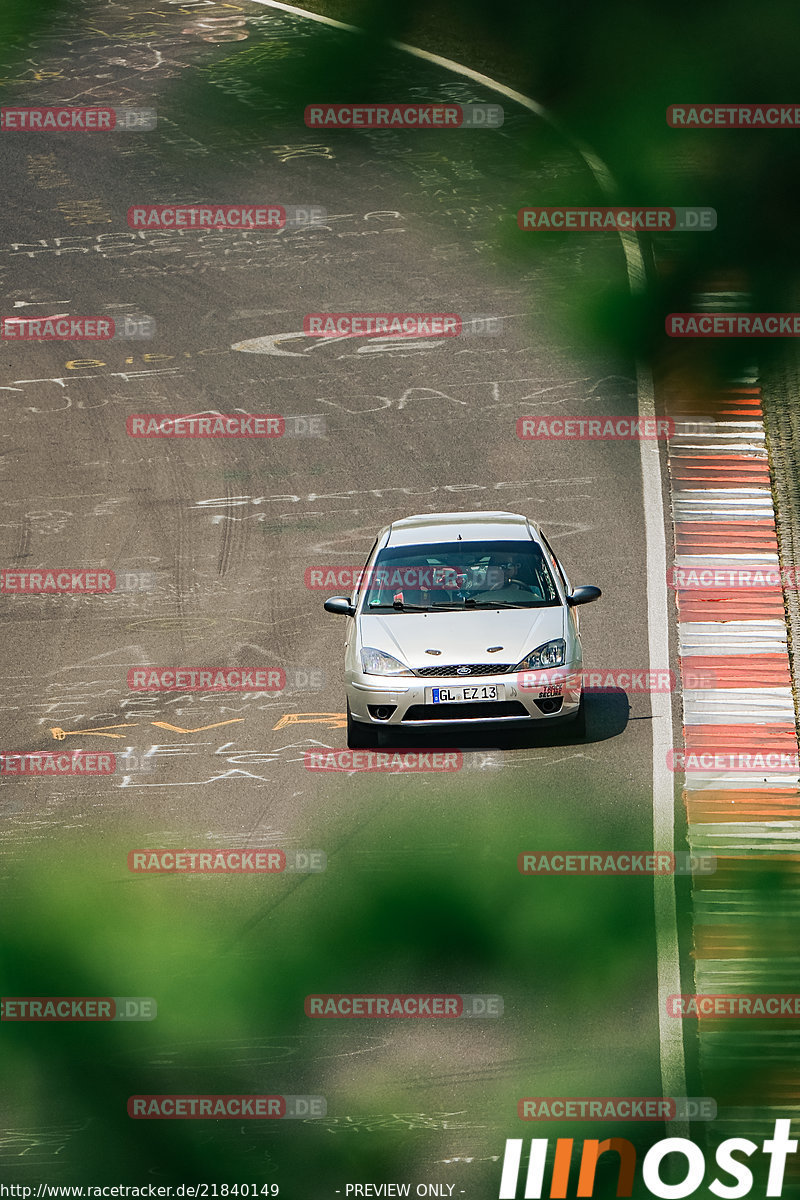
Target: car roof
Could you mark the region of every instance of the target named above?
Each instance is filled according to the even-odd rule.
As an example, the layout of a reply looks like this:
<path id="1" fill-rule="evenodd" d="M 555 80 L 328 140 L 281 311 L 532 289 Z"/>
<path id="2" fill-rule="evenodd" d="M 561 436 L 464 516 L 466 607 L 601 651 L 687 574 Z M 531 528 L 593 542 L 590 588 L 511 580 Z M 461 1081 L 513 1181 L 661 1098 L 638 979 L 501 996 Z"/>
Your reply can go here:
<path id="1" fill-rule="evenodd" d="M 509 541 L 514 540 L 529 541 L 532 533 L 538 537 L 537 527 L 524 516 L 503 511 L 468 511 L 462 512 L 420 514 L 407 517 L 392 523 L 388 530 L 387 546 L 416 545 L 458 540 L 459 534 L 462 541 Z"/>

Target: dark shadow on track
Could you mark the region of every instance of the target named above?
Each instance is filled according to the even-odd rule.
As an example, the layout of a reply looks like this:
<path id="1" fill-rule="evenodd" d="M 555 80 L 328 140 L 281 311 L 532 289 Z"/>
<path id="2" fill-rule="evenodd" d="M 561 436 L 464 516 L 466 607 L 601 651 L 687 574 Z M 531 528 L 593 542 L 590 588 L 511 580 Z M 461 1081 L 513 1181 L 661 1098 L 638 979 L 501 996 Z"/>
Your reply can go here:
<path id="1" fill-rule="evenodd" d="M 492 729 L 485 725 L 466 727 L 456 725 L 434 729 L 430 727 L 381 730 L 380 747 L 406 749 L 458 748 L 466 753 L 492 749 L 506 750 L 580 745 L 601 742 L 620 735 L 628 725 L 630 706 L 627 693 L 621 689 L 609 688 L 585 693 L 584 702 L 586 709 L 586 735 L 578 738 L 571 724 L 549 725 L 543 721 L 533 727 Z"/>

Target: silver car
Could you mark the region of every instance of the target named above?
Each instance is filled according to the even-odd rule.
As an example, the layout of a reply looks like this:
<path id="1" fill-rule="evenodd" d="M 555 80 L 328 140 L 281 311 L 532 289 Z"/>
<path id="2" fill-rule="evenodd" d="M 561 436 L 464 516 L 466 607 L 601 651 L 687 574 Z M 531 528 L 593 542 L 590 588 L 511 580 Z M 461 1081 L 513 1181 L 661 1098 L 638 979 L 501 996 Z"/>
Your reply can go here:
<path id="1" fill-rule="evenodd" d="M 601 591 L 592 585 L 574 588 L 539 527 L 524 516 L 503 512 L 464 512 L 410 516 L 385 527 L 378 536 L 352 596 L 326 599 L 325 610 L 348 616 L 345 652 L 348 747 L 363 748 L 379 745 L 380 731 L 449 725 L 536 725 L 572 722 L 575 735 L 585 736 L 585 719 L 581 680 L 582 652 L 576 607 L 599 598 Z"/>

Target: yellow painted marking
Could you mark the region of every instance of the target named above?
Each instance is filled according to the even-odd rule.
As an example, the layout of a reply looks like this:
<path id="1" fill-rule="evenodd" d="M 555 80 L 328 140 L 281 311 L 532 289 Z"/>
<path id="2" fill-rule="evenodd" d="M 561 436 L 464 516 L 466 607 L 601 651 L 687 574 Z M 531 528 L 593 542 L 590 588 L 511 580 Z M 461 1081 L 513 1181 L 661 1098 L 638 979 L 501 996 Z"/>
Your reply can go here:
<path id="1" fill-rule="evenodd" d="M 92 734 L 113 738 L 122 738 L 124 735 L 103 732 L 102 730 L 135 727 L 137 723 L 126 723 L 104 727 L 100 727 L 96 729 L 88 729 L 76 731 L 65 731 L 59 727 L 51 727 L 50 732 L 55 740 L 65 740 L 67 736 L 75 735 Z"/>
<path id="2" fill-rule="evenodd" d="M 127 729 L 136 727 L 138 723 L 126 723 L 121 724 L 75 731 L 66 731 L 59 727 L 51 727 L 50 732 L 55 740 L 65 740 L 67 736 L 79 736 L 90 734 L 112 738 L 123 738 L 122 734 L 103 732 L 107 730 L 123 728 Z M 195 728 L 183 728 L 169 723 L 157 721 L 149 722 L 154 726 L 183 734 L 194 733 L 231 724 L 244 722 L 242 717 Z"/>
<path id="3" fill-rule="evenodd" d="M 169 730 L 185 734 L 199 732 L 215 728 L 233 723 L 239 723 L 244 721 L 243 717 L 195 728 L 182 728 L 172 724 L 164 722 L 156 721 L 151 722 L 152 725 Z"/>
<path id="4" fill-rule="evenodd" d="M 273 730 L 278 730 L 294 724 L 319 723 L 331 728 L 346 728 L 346 713 L 290 713 L 283 716 L 277 724 L 273 726 Z"/>
<path id="5" fill-rule="evenodd" d="M 61 213 L 68 225 L 74 226 L 82 224 L 91 225 L 111 223 L 113 219 L 111 213 L 103 207 L 102 202 L 98 197 L 84 201 L 63 202 L 56 205 L 56 210 Z"/>

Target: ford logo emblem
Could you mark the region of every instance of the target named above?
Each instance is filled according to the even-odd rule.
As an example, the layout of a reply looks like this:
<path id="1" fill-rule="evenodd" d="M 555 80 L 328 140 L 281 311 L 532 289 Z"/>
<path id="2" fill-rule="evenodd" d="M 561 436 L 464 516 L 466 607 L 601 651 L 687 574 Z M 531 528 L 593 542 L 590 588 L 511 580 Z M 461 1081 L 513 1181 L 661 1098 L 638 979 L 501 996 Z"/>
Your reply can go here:
<path id="1" fill-rule="evenodd" d="M 471 668 L 464 666 L 457 668 L 456 674 L 460 676 L 467 675 L 471 675 Z"/>

